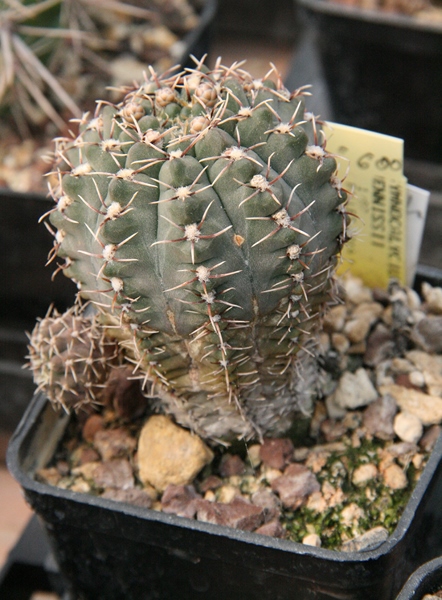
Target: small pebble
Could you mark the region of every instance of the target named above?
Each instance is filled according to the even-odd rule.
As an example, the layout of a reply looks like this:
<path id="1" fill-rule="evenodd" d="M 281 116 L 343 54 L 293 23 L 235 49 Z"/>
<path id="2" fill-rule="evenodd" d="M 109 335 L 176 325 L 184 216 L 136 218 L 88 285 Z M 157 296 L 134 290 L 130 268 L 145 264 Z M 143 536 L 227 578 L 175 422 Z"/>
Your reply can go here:
<path id="1" fill-rule="evenodd" d="M 338 406 L 349 409 L 353 409 L 366 406 L 378 398 L 378 393 L 370 379 L 369 375 L 365 369 L 359 367 L 354 374 L 349 371 L 344 372 L 339 381 L 338 386 L 334 394 L 334 400 Z"/>
<path id="2" fill-rule="evenodd" d="M 395 400 L 398 405 L 402 410 L 413 414 L 418 417 L 425 426 L 442 423 L 442 398 L 430 395 L 420 391 L 393 384 L 389 385 L 381 386 L 380 392 L 383 394 L 390 394 Z"/>
<path id="3" fill-rule="evenodd" d="M 279 520 L 280 519 L 275 519 L 257 528 L 254 532 L 258 534 L 283 539 L 286 537 L 286 532 Z"/>
<path id="4" fill-rule="evenodd" d="M 197 519 L 202 521 L 236 528 L 248 531 L 252 531 L 257 529 L 264 523 L 265 517 L 265 509 L 236 498 L 229 504 L 224 504 L 216 502 L 209 502 L 203 499 L 199 499 L 195 500 L 197 511 Z"/>
<path id="5" fill-rule="evenodd" d="M 324 317 L 324 330 L 328 332 L 338 332 L 343 330 L 345 323 L 346 318 L 347 310 L 346 306 L 342 304 L 332 307 L 328 313 Z"/>
<path id="6" fill-rule="evenodd" d="M 428 428 L 422 437 L 419 443 L 420 447 L 426 452 L 430 452 L 433 450 L 434 446 L 442 432 L 442 427 L 439 425 L 435 425 Z"/>
<path id="7" fill-rule="evenodd" d="M 82 435 L 83 439 L 88 442 L 93 442 L 96 433 L 104 428 L 104 420 L 102 416 L 98 414 L 94 414 L 89 416 L 84 425 L 83 424 Z"/>
<path id="8" fill-rule="evenodd" d="M 423 427 L 422 423 L 418 417 L 408 412 L 399 412 L 394 419 L 394 430 L 397 436 L 403 441 L 413 443 L 417 443 L 423 435 Z"/>
<path id="9" fill-rule="evenodd" d="M 260 455 L 261 449 L 261 445 L 259 444 L 253 444 L 247 447 L 247 457 L 250 463 L 253 468 L 257 468 L 261 463 L 261 459 Z"/>
<path id="10" fill-rule="evenodd" d="M 393 463 L 385 469 L 382 475 L 383 475 L 384 484 L 391 489 L 398 490 L 406 488 L 408 484 L 407 478 L 404 472 L 399 465 Z"/>
<path id="11" fill-rule="evenodd" d="M 217 491 L 217 500 L 222 503 L 228 503 L 232 501 L 235 497 L 242 496 L 238 488 L 231 485 L 222 485 Z"/>
<path id="12" fill-rule="evenodd" d="M 367 463 L 359 466 L 353 473 L 352 478 L 352 483 L 357 486 L 365 484 L 372 480 L 376 478 L 378 474 L 377 466 L 371 463 Z"/>
<path id="13" fill-rule="evenodd" d="M 434 287 L 427 282 L 422 283 L 422 294 L 428 307 L 431 312 L 438 314 L 442 314 L 442 288 Z"/>
<path id="14" fill-rule="evenodd" d="M 260 457 L 262 462 L 267 466 L 277 469 L 282 470 L 291 462 L 293 462 L 293 458 L 294 446 L 290 439 L 286 438 L 266 438 L 263 443 L 260 450 Z"/>
<path id="15" fill-rule="evenodd" d="M 229 477 L 233 475 L 242 475 L 245 470 L 245 465 L 240 456 L 236 455 L 229 454 L 225 454 L 220 461 L 219 470 L 221 477 Z"/>
<path id="16" fill-rule="evenodd" d="M 369 405 L 363 413 L 363 424 L 367 431 L 372 435 L 383 440 L 389 440 L 394 438 L 394 426 L 393 428 L 394 419 L 397 409 L 396 403 L 393 397 L 387 394 L 375 400 L 371 405 Z"/>
<path id="17" fill-rule="evenodd" d="M 417 323 L 414 326 L 412 332 L 412 340 L 422 349 L 429 353 L 442 353 L 442 316 L 429 316 L 423 318 Z"/>
<path id="18" fill-rule="evenodd" d="M 294 463 L 285 470 L 282 476 L 272 481 L 271 487 L 279 496 L 285 507 L 295 510 L 306 503 L 308 496 L 313 493 L 320 490 L 320 485 L 312 471 L 298 463 Z"/>
<path id="19" fill-rule="evenodd" d="M 160 491 L 164 491 L 169 484 L 182 485 L 190 484 L 205 465 L 209 464 L 213 459 L 213 453 L 203 441 L 196 435 L 174 424 L 168 417 L 161 415 L 156 415 L 149 418 L 143 427 L 139 438 L 137 458 L 138 456 L 139 475 L 142 482 L 151 485 Z"/>
<path id="20" fill-rule="evenodd" d="M 302 539 L 302 543 L 309 546 L 317 547 L 321 547 L 321 539 L 319 535 L 315 533 L 310 533 L 312 534 L 308 534 Z"/>
<path id="21" fill-rule="evenodd" d="M 201 497 L 192 485 L 175 485 L 171 484 L 165 490 L 161 498 L 161 505 L 163 512 L 170 513 L 189 518 L 193 518 L 196 514 L 197 508 L 195 501 Z"/>
<path id="22" fill-rule="evenodd" d="M 120 457 L 128 456 L 133 452 L 136 447 L 136 441 L 125 428 L 117 428 L 115 429 L 99 429 L 95 434 L 93 439 L 95 448 L 100 454 L 104 461 Z"/>
<path id="23" fill-rule="evenodd" d="M 361 519 L 365 516 L 363 509 L 353 502 L 348 505 L 342 510 L 340 515 L 342 524 L 349 527 L 356 527 Z"/>
<path id="24" fill-rule="evenodd" d="M 333 348 L 341 354 L 345 354 L 348 350 L 350 346 L 350 341 L 347 336 L 341 333 L 333 333 L 331 337 L 331 341 Z"/>
<path id="25" fill-rule="evenodd" d="M 359 343 L 365 339 L 370 329 L 371 324 L 370 320 L 362 317 L 361 318 L 349 320 L 345 326 L 344 331 L 349 342 L 353 344 Z"/>

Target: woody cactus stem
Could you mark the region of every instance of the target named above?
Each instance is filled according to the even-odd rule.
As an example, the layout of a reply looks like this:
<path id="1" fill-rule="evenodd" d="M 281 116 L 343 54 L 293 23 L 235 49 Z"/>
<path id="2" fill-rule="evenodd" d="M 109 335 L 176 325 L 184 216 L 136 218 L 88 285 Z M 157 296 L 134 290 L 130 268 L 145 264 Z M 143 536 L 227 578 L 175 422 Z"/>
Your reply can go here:
<path id="1" fill-rule="evenodd" d="M 295 414 L 309 405 L 312 393 L 308 379 L 310 371 L 309 342 L 332 292 L 332 273 L 346 232 L 345 193 L 335 174 L 337 161 L 325 150 L 325 142 L 313 116 L 304 110 L 305 89 L 288 93 L 274 67 L 263 80 L 256 80 L 237 63 L 229 68 L 219 63 L 210 71 L 201 61 L 183 73 L 158 75 L 151 67 L 142 86 L 129 90 L 122 104 L 99 103 L 94 117 L 84 116 L 77 139 L 59 141 L 59 189 L 53 191 L 57 204 L 49 216 L 56 240 L 53 253 L 64 261 L 59 268 L 77 283 L 80 297 L 90 300 L 100 311 L 108 335 L 117 338 L 151 395 L 158 394 L 165 411 L 174 415 L 177 421 L 209 439 L 218 440 L 280 434 L 290 426 Z"/>

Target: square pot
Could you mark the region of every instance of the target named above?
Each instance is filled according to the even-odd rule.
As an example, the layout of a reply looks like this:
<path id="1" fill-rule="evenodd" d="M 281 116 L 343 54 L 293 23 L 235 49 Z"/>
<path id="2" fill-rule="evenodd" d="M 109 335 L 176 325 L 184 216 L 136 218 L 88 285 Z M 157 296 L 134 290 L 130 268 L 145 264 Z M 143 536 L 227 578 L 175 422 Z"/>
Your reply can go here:
<path id="1" fill-rule="evenodd" d="M 439 440 L 393 534 L 375 550 L 348 553 L 326 550 L 188 519 L 43 484 L 33 478 L 35 471 L 44 466 L 52 456 L 69 420 L 69 415 L 55 413 L 44 395 L 36 395 L 10 443 L 8 454 L 8 467 L 23 488 L 27 500 L 41 519 L 51 541 L 60 569 L 76 599 L 99 600 L 154 598 L 162 599 L 176 598 L 193 600 L 197 598 L 250 600 L 327 599 L 367 599 L 392 600 L 411 573 L 421 564 L 442 553 L 442 511 L 440 501 L 442 494 L 442 435 Z"/>

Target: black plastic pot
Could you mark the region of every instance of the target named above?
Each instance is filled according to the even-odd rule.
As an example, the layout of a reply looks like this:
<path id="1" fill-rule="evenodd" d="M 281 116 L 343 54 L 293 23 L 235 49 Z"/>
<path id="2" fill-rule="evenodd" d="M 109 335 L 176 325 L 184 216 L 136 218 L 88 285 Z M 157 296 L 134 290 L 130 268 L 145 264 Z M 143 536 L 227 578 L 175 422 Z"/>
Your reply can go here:
<path id="1" fill-rule="evenodd" d="M 214 31 L 216 16 L 218 8 L 218 0 L 203 0 L 202 5 L 199 22 L 196 28 L 189 32 L 182 41 L 183 45 L 183 51 L 180 58 L 179 63 L 182 67 L 193 67 L 195 64 L 191 57 L 202 58 L 209 50 Z"/>
<path id="2" fill-rule="evenodd" d="M 65 429 L 69 416 L 55 413 L 44 396 L 38 395 L 33 400 L 11 441 L 8 453 L 8 468 L 24 489 L 26 498 L 44 524 L 60 568 L 75 599 L 96 600 L 174 599 L 247 600 L 332 600 L 393 599 L 411 573 L 422 564 L 442 553 L 442 510 L 440 500 L 442 496 L 442 436 L 437 444 L 394 533 L 375 550 L 347 553 L 325 550 L 174 516 L 39 483 L 32 477 L 35 471 L 48 463 Z"/>
<path id="3" fill-rule="evenodd" d="M 306 13 L 317 32 L 316 40 L 323 73 L 325 79 L 334 121 L 396 136 L 405 139 L 405 157 L 442 163 L 442 27 L 436 23 L 429 23 L 410 17 L 360 9 L 335 3 L 330 0 L 295 0 Z"/>
<path id="4" fill-rule="evenodd" d="M 1 318 L 4 323 L 11 323 L 15 320 L 23 322 L 33 322 L 36 316 L 43 316 L 52 302 L 61 308 L 71 305 L 77 289 L 74 284 L 60 273 L 52 282 L 52 274 L 55 269 L 54 264 L 45 268 L 49 251 L 54 240 L 44 225 L 38 226 L 38 220 L 46 212 L 52 209 L 54 205 L 53 201 L 41 195 L 15 192 L 7 189 L 0 189 L 0 204 L 2 217 L 0 221 L 0 237 L 2 241 L 3 258 L 0 262 L 0 278 L 5 284 L 0 287 L 0 297 L 2 309 Z"/>
<path id="5" fill-rule="evenodd" d="M 437 558 L 424 564 L 410 577 L 398 596 L 396 600 L 421 600 L 425 594 L 430 594 L 440 590 L 442 590 L 442 556 Z"/>
<path id="6" fill-rule="evenodd" d="M 31 373 L 22 369 L 27 351 L 27 338 L 24 331 L 33 329 L 36 317 L 44 316 L 52 302 L 61 310 L 72 304 L 75 298 L 76 286 L 60 273 L 52 282 L 51 277 L 54 267 L 44 267 L 52 244 L 52 237 L 45 227 L 37 224 L 39 217 L 53 207 L 53 201 L 36 194 L 15 193 L 9 190 L 0 189 L 0 237 L 2 245 L 2 259 L 0 263 L 0 360 L 0 430 L 12 432 L 17 425 L 27 405 L 35 387 L 32 382 Z"/>

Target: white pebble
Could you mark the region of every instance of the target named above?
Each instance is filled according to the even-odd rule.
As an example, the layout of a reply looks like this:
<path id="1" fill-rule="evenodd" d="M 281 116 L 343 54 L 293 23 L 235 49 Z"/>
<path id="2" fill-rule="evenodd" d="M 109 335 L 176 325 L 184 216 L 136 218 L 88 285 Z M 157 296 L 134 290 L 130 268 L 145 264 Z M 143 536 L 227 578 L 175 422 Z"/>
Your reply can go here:
<path id="1" fill-rule="evenodd" d="M 425 282 L 422 285 L 422 293 L 430 311 L 431 311 L 437 314 L 442 314 L 442 288 L 432 287 L 429 283 Z"/>
<path id="2" fill-rule="evenodd" d="M 420 419 L 414 414 L 407 412 L 399 412 L 394 419 L 394 431 L 396 434 L 402 441 L 412 443 L 417 443 L 423 435 L 423 425 Z"/>
<path id="3" fill-rule="evenodd" d="M 352 409 L 366 406 L 378 398 L 378 394 L 372 383 L 366 370 L 362 368 L 358 368 L 354 374 L 349 371 L 344 372 L 339 381 L 338 386 L 334 394 L 334 400 L 337 405 L 343 408 L 350 408 Z"/>
<path id="4" fill-rule="evenodd" d="M 425 378 L 422 372 L 416 370 L 409 373 L 409 379 L 411 384 L 417 387 L 424 387 L 425 383 Z"/>

